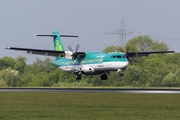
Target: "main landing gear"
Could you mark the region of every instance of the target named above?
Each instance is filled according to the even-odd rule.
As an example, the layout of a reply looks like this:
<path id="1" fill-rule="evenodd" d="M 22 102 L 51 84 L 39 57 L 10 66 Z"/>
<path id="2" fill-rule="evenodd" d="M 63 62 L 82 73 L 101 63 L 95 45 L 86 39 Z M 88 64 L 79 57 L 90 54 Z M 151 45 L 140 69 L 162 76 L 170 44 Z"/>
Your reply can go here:
<path id="1" fill-rule="evenodd" d="M 107 80 L 107 75 L 105 71 L 104 74 L 101 75 L 101 80 Z M 107 72 L 107 73 L 111 74 L 108 72 Z"/>
<path id="2" fill-rule="evenodd" d="M 81 74 L 76 74 L 76 80 L 81 80 Z"/>
<path id="3" fill-rule="evenodd" d="M 107 80 L 107 75 L 103 74 L 101 76 L 101 80 Z"/>

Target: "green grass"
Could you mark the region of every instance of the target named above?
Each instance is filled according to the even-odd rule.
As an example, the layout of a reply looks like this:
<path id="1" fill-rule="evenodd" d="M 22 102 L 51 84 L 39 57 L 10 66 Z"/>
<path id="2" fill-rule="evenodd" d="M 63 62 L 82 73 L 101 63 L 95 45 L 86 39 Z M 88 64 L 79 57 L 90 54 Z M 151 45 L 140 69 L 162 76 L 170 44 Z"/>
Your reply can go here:
<path id="1" fill-rule="evenodd" d="M 6 88 L 84 88 L 87 89 L 85 88 L 90 89 L 92 88 L 93 89 L 180 89 L 180 87 L 139 87 L 125 86 L 121 87 L 111 86 L 93 86 L 89 87 L 3 87 Z M 1 88 L 3 88 L 2 86 Z"/>
<path id="2" fill-rule="evenodd" d="M 176 120 L 180 118 L 180 94 L 142 94 L 120 93 L 64 93 L 30 92 L 0 92 L 0 120 L 15 120 L 13 119 L 22 120 L 48 120 L 52 119 L 63 120 L 120 120 L 162 120 L 166 119 L 171 120 L 176 119 Z"/>

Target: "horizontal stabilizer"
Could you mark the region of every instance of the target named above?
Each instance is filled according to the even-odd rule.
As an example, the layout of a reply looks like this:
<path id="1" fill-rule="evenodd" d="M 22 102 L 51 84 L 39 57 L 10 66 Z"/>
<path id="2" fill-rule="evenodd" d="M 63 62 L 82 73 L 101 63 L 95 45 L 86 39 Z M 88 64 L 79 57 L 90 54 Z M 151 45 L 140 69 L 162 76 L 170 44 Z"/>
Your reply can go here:
<path id="1" fill-rule="evenodd" d="M 60 35 L 60 37 L 77 37 L 79 36 L 69 35 Z"/>
<path id="2" fill-rule="evenodd" d="M 40 35 L 36 34 L 33 36 L 37 36 L 50 37 L 57 37 L 57 35 Z M 79 36 L 71 35 L 60 35 L 60 37 L 77 37 Z"/>
<path id="3" fill-rule="evenodd" d="M 58 35 L 40 35 L 36 34 L 33 36 L 38 36 L 51 37 L 56 37 Z"/>

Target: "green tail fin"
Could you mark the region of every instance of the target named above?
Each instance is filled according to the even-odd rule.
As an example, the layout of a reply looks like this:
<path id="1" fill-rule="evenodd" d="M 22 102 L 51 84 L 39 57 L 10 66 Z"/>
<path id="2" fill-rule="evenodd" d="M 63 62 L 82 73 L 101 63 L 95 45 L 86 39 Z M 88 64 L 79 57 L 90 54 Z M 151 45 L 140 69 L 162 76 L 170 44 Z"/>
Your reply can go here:
<path id="1" fill-rule="evenodd" d="M 59 35 L 59 32 L 57 31 L 53 31 L 53 35 L 48 35 L 36 34 L 33 36 L 38 36 L 49 37 L 53 37 L 54 43 L 54 47 L 55 51 L 65 51 L 65 50 L 61 42 L 60 37 L 77 37 L 79 36 L 69 35 Z M 56 60 L 59 60 L 61 58 L 56 57 Z"/>
<path id="2" fill-rule="evenodd" d="M 57 51 L 65 51 L 65 50 L 61 42 L 59 32 L 57 31 L 53 31 L 53 35 L 58 35 L 53 37 L 54 43 L 54 49 Z M 56 57 L 56 60 L 59 60 L 61 58 Z"/>

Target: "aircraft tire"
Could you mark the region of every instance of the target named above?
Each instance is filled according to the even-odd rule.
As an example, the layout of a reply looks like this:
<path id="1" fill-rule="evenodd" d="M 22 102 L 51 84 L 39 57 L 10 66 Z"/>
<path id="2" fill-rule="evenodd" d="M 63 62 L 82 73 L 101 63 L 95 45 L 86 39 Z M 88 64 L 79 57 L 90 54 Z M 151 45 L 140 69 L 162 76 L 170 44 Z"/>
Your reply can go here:
<path id="1" fill-rule="evenodd" d="M 119 73 L 119 76 L 123 76 L 123 73 Z"/>
<path id="2" fill-rule="evenodd" d="M 107 75 L 101 75 L 101 80 L 107 80 Z"/>
<path id="3" fill-rule="evenodd" d="M 81 74 L 76 74 L 76 80 L 81 80 Z"/>

